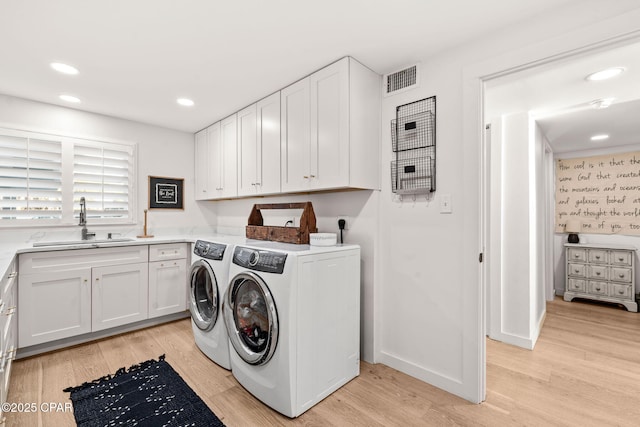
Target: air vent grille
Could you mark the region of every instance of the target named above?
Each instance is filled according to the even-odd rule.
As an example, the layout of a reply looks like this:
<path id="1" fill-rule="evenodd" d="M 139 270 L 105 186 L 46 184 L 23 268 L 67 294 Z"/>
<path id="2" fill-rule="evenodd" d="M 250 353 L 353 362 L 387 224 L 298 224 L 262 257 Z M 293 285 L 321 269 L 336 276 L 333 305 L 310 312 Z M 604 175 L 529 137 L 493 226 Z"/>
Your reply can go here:
<path id="1" fill-rule="evenodd" d="M 386 75 L 385 78 L 386 85 L 385 94 L 389 95 L 397 92 L 402 91 L 417 85 L 418 81 L 418 68 L 416 64 L 408 68 Z"/>

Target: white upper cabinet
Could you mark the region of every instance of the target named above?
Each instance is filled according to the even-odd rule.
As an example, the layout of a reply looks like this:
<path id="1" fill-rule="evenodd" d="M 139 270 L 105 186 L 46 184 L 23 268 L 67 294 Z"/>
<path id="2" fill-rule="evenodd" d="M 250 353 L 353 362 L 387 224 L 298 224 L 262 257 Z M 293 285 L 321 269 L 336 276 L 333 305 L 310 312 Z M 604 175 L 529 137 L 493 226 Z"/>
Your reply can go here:
<path id="1" fill-rule="evenodd" d="M 307 189 L 309 184 L 310 128 L 309 77 L 281 90 L 281 184 L 283 192 L 300 191 Z"/>
<path id="2" fill-rule="evenodd" d="M 205 144 L 201 133 L 196 134 L 196 199 L 214 199 L 308 191 L 355 188 L 364 189 L 380 189 L 380 135 L 381 77 L 353 59 L 346 57 L 332 64 L 252 105 L 207 129 Z"/>
<path id="3" fill-rule="evenodd" d="M 237 173 L 237 113 L 225 119 L 220 122 L 220 135 L 218 144 L 213 144 L 220 146 L 217 154 L 221 160 L 219 167 L 221 180 L 216 183 L 215 193 L 215 198 L 229 198 L 238 196 Z"/>
<path id="4" fill-rule="evenodd" d="M 238 113 L 238 196 L 245 196 L 271 194 L 276 194 L 280 192 L 280 91 L 246 108 Z"/>
<path id="5" fill-rule="evenodd" d="M 210 180 L 209 174 L 211 170 L 209 166 L 210 156 L 208 133 L 208 129 L 205 129 L 195 134 L 195 200 L 205 200 L 210 198 L 209 190 Z"/>
<path id="6" fill-rule="evenodd" d="M 287 192 L 350 188 L 380 189 L 379 165 L 380 76 L 376 74 L 351 58 L 345 58 L 322 69 L 308 77 L 282 90 L 282 136 L 281 140 L 282 160 L 282 191 Z"/>

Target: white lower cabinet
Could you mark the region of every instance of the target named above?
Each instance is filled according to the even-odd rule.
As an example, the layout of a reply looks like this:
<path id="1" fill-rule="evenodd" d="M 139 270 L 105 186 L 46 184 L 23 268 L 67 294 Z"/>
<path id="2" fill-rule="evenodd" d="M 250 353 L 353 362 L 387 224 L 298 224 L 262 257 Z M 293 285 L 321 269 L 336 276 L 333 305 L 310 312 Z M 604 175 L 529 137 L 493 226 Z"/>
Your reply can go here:
<path id="1" fill-rule="evenodd" d="M 18 346 L 17 341 L 17 293 L 18 289 L 17 282 L 17 264 L 13 260 L 0 281 L 0 384 L 0 403 L 5 403 L 7 399 L 12 363 L 15 358 Z M 0 420 L 4 417 L 0 408 Z"/>
<path id="2" fill-rule="evenodd" d="M 92 292 L 91 296 L 92 318 L 92 331 L 98 331 L 147 319 L 148 311 L 148 263 L 142 263 L 92 268 Z"/>
<path id="3" fill-rule="evenodd" d="M 19 322 L 18 339 L 19 349 L 118 326 L 147 318 L 148 268 L 148 245 L 40 252 L 19 254 L 19 267 L 18 318 Z"/>
<path id="4" fill-rule="evenodd" d="M 91 332 L 91 268 L 82 268 L 77 270 L 57 272 L 20 275 L 19 296 L 19 347 L 24 347 Z"/>
<path id="5" fill-rule="evenodd" d="M 185 291 L 186 283 L 186 270 L 187 264 L 186 259 L 177 259 L 173 260 L 159 261 L 149 263 L 149 305 L 148 310 L 149 318 L 153 318 L 186 310 L 186 295 Z"/>

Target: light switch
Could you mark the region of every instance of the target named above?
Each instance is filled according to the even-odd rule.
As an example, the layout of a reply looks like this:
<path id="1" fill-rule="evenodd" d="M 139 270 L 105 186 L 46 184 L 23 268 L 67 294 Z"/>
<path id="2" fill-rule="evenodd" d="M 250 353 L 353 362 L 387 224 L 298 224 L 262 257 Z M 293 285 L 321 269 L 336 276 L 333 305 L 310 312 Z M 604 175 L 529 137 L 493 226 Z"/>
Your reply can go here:
<path id="1" fill-rule="evenodd" d="M 444 195 L 440 195 L 440 213 L 445 214 L 453 213 L 452 212 L 451 199 L 451 195 L 449 194 L 442 194 Z"/>

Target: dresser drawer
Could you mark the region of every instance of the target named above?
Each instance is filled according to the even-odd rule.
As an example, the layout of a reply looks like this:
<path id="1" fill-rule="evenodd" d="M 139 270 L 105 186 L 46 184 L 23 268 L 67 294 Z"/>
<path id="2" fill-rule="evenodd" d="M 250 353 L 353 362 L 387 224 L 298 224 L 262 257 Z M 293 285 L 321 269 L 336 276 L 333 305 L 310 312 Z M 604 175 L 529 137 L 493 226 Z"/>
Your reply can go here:
<path id="1" fill-rule="evenodd" d="M 569 276 L 578 277 L 586 277 L 586 265 L 582 264 L 569 263 L 567 268 L 568 270 L 567 272 Z"/>
<path id="2" fill-rule="evenodd" d="M 604 266 L 596 265 L 590 265 L 588 266 L 587 267 L 587 277 L 593 279 L 604 280 L 608 280 L 608 271 L 609 273 L 608 267 Z"/>
<path id="3" fill-rule="evenodd" d="M 631 293 L 632 285 L 628 285 L 613 283 L 609 283 L 609 296 L 622 299 L 628 299 L 632 297 Z"/>
<path id="4" fill-rule="evenodd" d="M 589 249 L 588 252 L 588 261 L 591 263 L 605 264 L 608 263 L 608 252 L 607 250 L 595 249 Z"/>
<path id="5" fill-rule="evenodd" d="M 573 248 L 569 248 L 568 251 L 568 262 L 575 261 L 584 262 L 587 260 L 586 251 L 585 249 Z"/>
<path id="6" fill-rule="evenodd" d="M 569 279 L 568 282 L 568 291 L 579 292 L 586 292 L 586 284 L 585 280 L 573 279 Z"/>
<path id="7" fill-rule="evenodd" d="M 593 281 L 589 281 L 588 284 L 587 293 L 597 295 L 601 295 L 605 296 L 609 294 L 609 287 L 607 282 Z"/>
<path id="8" fill-rule="evenodd" d="M 615 265 L 624 266 L 632 266 L 632 259 L 633 253 L 628 251 L 615 251 L 615 250 L 611 252 L 611 264 Z"/>
<path id="9" fill-rule="evenodd" d="M 620 282 L 631 282 L 632 272 L 631 268 L 612 267 L 610 280 Z"/>

